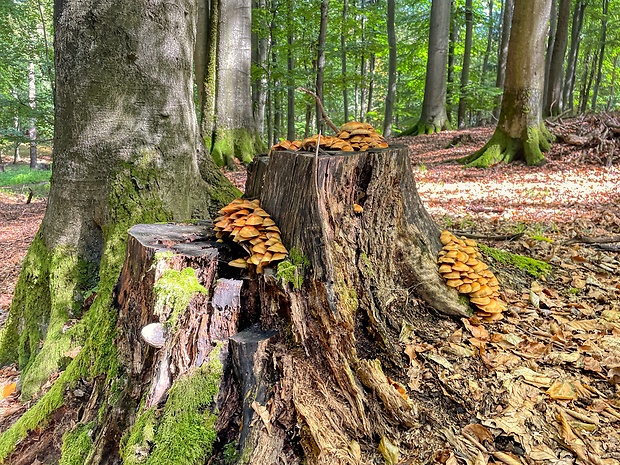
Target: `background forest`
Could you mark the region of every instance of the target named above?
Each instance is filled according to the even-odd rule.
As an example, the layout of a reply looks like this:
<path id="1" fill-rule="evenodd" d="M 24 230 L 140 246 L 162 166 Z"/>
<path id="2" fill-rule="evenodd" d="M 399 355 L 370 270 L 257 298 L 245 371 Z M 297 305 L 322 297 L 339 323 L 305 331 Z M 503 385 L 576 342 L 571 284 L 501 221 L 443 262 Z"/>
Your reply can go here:
<path id="1" fill-rule="evenodd" d="M 291 0 L 258 0 L 252 8 L 252 99 L 257 127 L 265 142 L 272 144 L 283 138 L 293 139 L 316 132 L 315 105 L 312 99 L 293 90 L 300 85 L 315 90 L 318 78 L 324 82 L 324 101 L 327 112 L 334 121 L 364 120 L 381 129 L 385 118 L 389 78 L 390 33 L 394 33 L 396 65 L 392 72 L 396 84 L 391 126 L 384 129 L 385 135 L 396 134 L 411 127 L 419 119 L 424 93 L 431 1 L 417 0 L 409 2 L 332 0 L 295 2 Z M 5 1 L 0 2 L 0 149 L 2 161 L 17 156 L 16 145 L 33 141 L 45 144 L 51 140 L 53 128 L 53 49 L 52 1 L 46 0 Z M 550 101 L 545 113 L 607 111 L 618 109 L 616 68 L 620 54 L 620 6 L 618 0 L 554 0 L 547 52 L 546 76 L 551 72 L 560 73 L 562 85 L 561 102 L 551 111 Z M 505 60 L 502 42 L 506 43 L 512 0 L 453 0 L 451 8 L 447 90 L 447 111 L 453 128 L 495 124 Z M 323 47 L 319 45 L 322 18 L 326 23 Z M 388 14 L 391 2 L 394 9 L 393 23 Z M 471 30 L 471 44 L 467 39 L 468 26 Z M 552 62 L 554 52 L 562 55 Z"/>

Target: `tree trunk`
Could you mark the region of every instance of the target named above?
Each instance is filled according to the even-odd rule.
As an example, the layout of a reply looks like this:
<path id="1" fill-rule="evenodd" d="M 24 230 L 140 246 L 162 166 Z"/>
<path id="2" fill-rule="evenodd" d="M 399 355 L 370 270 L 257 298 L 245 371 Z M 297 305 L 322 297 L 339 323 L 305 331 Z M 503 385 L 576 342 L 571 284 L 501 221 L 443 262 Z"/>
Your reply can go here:
<path id="1" fill-rule="evenodd" d="M 446 110 L 446 70 L 450 23 L 451 0 L 432 0 L 431 13 L 427 67 L 424 97 L 421 116 L 417 124 L 403 133 L 403 135 L 418 134 L 416 135 L 435 133 L 450 127 Z"/>
<path id="2" fill-rule="evenodd" d="M 267 82 L 266 67 L 268 48 L 268 38 L 255 32 L 252 35 L 252 43 L 254 44 L 252 61 L 257 69 L 261 70 L 260 78 L 253 80 L 252 91 L 252 101 L 254 118 L 259 136 L 263 139 L 265 131 L 265 116 L 266 94 Z M 263 10 L 267 7 L 265 0 L 258 0 L 255 4 L 256 8 Z"/>
<path id="3" fill-rule="evenodd" d="M 543 114 L 548 115 L 556 115 L 562 113 L 562 90 L 563 66 L 567 47 L 571 0 L 560 0 L 557 26 L 547 82 L 546 84 L 547 88 L 545 95 L 546 100 L 543 109 Z"/>
<path id="4" fill-rule="evenodd" d="M 375 74 L 375 67 L 376 57 L 374 53 L 370 53 L 368 75 L 369 79 L 368 88 L 367 102 L 365 114 L 365 118 L 368 123 L 369 119 L 368 115 L 372 110 L 374 94 Z"/>
<path id="5" fill-rule="evenodd" d="M 571 31 L 571 41 L 570 50 L 567 59 L 567 63 L 562 96 L 563 106 L 564 109 L 570 108 L 572 110 L 574 106 L 574 90 L 576 78 L 576 70 L 577 60 L 581 38 L 581 32 L 583 25 L 583 21 L 586 4 L 585 0 L 577 0 L 573 13 Z"/>
<path id="6" fill-rule="evenodd" d="M 596 79 L 593 88 L 593 92 L 591 108 L 592 112 L 596 112 L 599 87 L 602 80 L 602 72 L 605 50 L 609 9 L 609 0 L 602 0 L 602 17 L 601 24 L 600 47 L 598 54 L 598 62 L 596 65 Z"/>
<path id="7" fill-rule="evenodd" d="M 548 83 L 552 57 L 557 29 L 557 18 L 558 14 L 557 9 L 557 4 L 558 0 L 551 0 L 551 9 L 549 25 L 548 32 L 548 39 L 547 48 L 545 56 L 545 66 L 544 83 L 545 83 L 543 95 L 543 102 L 547 102 L 547 83 Z"/>
<path id="8" fill-rule="evenodd" d="M 620 57 L 620 55 L 617 55 L 614 57 L 612 71 L 610 82 L 610 91 L 606 108 L 606 111 L 610 111 L 614 108 L 615 100 L 615 89 L 616 73 L 616 69 L 618 64 L 618 60 Z"/>
<path id="9" fill-rule="evenodd" d="M 28 131 L 30 142 L 29 147 L 30 169 L 37 169 L 37 138 L 36 117 L 30 117 L 30 127 Z M 29 105 L 32 112 L 34 112 L 36 104 L 36 91 L 35 68 L 34 62 L 29 62 L 28 69 L 28 89 Z"/>
<path id="10" fill-rule="evenodd" d="M 316 83 L 316 95 L 323 101 L 324 99 L 324 84 L 325 62 L 325 54 L 326 40 L 328 16 L 329 0 L 322 0 L 320 10 L 320 28 L 317 46 L 318 53 L 317 56 Z M 315 108 L 316 124 L 317 132 L 323 133 L 323 119 L 318 102 Z"/>
<path id="11" fill-rule="evenodd" d="M 4 364 L 18 361 L 22 374 L 21 398 L 31 399 L 54 372 L 64 369 L 49 391 L 0 438 L 3 460 L 16 443 L 62 405 L 65 389 L 80 379 L 113 379 L 118 364 L 114 342 L 117 311 L 112 306 L 112 295 L 121 269 L 128 227 L 139 222 L 162 222 L 195 216 L 206 217 L 238 192 L 219 172 L 203 151 L 195 115 L 192 68 L 196 13 L 194 2 L 182 1 L 177 8 L 147 1 L 109 1 L 93 7 L 90 3 L 70 0 L 56 3 L 55 19 L 56 103 L 53 176 L 47 210 L 40 229 L 24 261 L 7 322 L 0 333 L 0 359 Z M 79 354 L 71 361 L 66 354 L 81 347 Z"/>
<path id="12" fill-rule="evenodd" d="M 506 76 L 500 116 L 496 130 L 490 141 L 480 150 L 460 160 L 471 166 L 487 167 L 499 163 L 508 163 L 519 158 L 524 159 L 528 165 L 537 165 L 544 162 L 544 156 L 542 152 L 548 150 L 552 136 L 546 129 L 542 117 L 542 99 L 544 79 L 544 45 L 551 4 L 551 0 L 544 0 L 532 3 L 526 0 L 515 0 L 513 21 L 508 54 Z"/>
<path id="13" fill-rule="evenodd" d="M 387 138 L 392 136 L 392 118 L 396 93 L 396 79 L 397 57 L 395 26 L 395 0 L 388 0 L 387 7 L 387 32 L 389 52 L 388 71 L 388 80 L 383 129 L 383 136 Z"/>
<path id="14" fill-rule="evenodd" d="M 263 149 L 253 116 L 250 85 L 251 55 L 251 0 L 211 0 L 211 10 L 209 28 L 209 48 L 205 84 L 205 105 L 201 112 L 202 119 L 201 124 L 202 133 L 212 157 L 218 166 L 226 165 L 233 168 L 235 158 L 245 163 L 249 163 L 255 155 Z"/>
<path id="15" fill-rule="evenodd" d="M 494 27 L 493 10 L 494 0 L 489 0 L 487 5 L 488 13 L 488 22 L 487 39 L 487 43 L 483 60 L 482 70 L 481 77 L 481 83 L 484 84 L 486 80 L 486 75 L 489 69 L 489 61 L 491 53 L 492 47 Z"/>
<path id="16" fill-rule="evenodd" d="M 467 110 L 467 101 L 466 88 L 469 82 L 469 70 L 471 62 L 471 52 L 473 36 L 473 9 L 472 0 L 466 0 L 465 13 L 466 33 L 460 87 L 458 113 L 457 119 L 459 128 L 463 128 L 465 125 L 465 118 Z"/>
<path id="17" fill-rule="evenodd" d="M 496 87 L 502 90 L 504 89 L 504 85 L 506 73 L 506 65 L 508 53 L 508 48 L 512 24 L 512 20 L 514 12 L 514 0 L 505 0 L 502 15 L 502 27 L 501 42 L 499 48 L 497 72 Z M 499 119 L 499 117 L 501 106 L 501 97 L 498 97 L 496 106 L 494 109 L 493 114 L 495 118 Z"/>
<path id="18" fill-rule="evenodd" d="M 455 97 L 454 80 L 455 45 L 458 39 L 458 29 L 456 23 L 456 5 L 455 0 L 451 0 L 451 12 L 449 42 L 448 50 L 447 73 L 447 87 L 446 91 L 447 107 L 447 113 L 448 119 L 451 123 L 453 119 Z"/>
<path id="19" fill-rule="evenodd" d="M 293 3 L 291 0 L 288 4 L 288 28 L 287 51 L 287 69 L 288 73 L 287 106 L 287 139 L 291 141 L 296 138 L 295 117 L 295 77 L 294 72 L 295 68 L 293 50 L 294 38 L 293 17 Z"/>
<path id="20" fill-rule="evenodd" d="M 349 122 L 349 113 L 347 69 L 347 56 L 346 37 L 348 28 L 347 24 L 348 20 L 348 0 L 344 0 L 343 3 L 342 22 L 341 29 L 341 64 L 342 76 L 343 94 L 344 122 Z"/>

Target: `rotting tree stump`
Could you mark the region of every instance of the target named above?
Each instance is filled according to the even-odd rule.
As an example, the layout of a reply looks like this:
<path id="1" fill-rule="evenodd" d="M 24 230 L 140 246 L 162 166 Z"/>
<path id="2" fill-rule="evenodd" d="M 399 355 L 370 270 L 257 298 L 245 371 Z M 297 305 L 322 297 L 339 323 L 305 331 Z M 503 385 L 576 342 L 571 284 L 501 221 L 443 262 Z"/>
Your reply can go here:
<path id="1" fill-rule="evenodd" d="M 288 270 L 293 269 L 302 284 L 294 287 L 288 274 L 268 269 L 261 275 L 227 266 L 228 260 L 244 255 L 233 245 L 215 244 L 210 227 L 170 225 L 139 225 L 131 230 L 126 261 L 119 285 L 119 346 L 130 381 L 110 416 L 125 419 L 98 438 L 98 451 L 110 450 L 124 429 L 133 423 L 140 402 L 163 406 L 168 385 L 205 359 L 204 353 L 217 341 L 229 341 L 222 353 L 224 368 L 217 401 L 212 410 L 220 412 L 214 427 L 219 435 L 208 463 L 295 464 L 360 464 L 383 463 L 379 442 L 398 444 L 403 454 L 425 454 L 443 445 L 444 439 L 428 434 L 428 429 L 442 427 L 455 417 L 450 400 L 439 406 L 428 404 L 439 394 L 415 390 L 410 349 L 413 336 L 435 340 L 453 331 L 443 324 L 452 316 L 468 316 L 469 308 L 459 300 L 456 291 L 446 287 L 437 272 L 436 257 L 441 247 L 438 229 L 420 202 L 405 147 L 396 147 L 366 152 L 316 156 L 308 153 L 274 152 L 269 159 L 262 158 L 248 181 L 249 190 L 280 227 L 283 241 L 291 252 Z M 198 279 L 211 293 L 207 296 L 197 295 L 182 315 L 176 335 L 161 350 L 148 347 L 140 337 L 141 328 L 155 320 L 152 288 L 160 265 L 152 266 L 156 251 L 172 251 L 171 258 L 158 262 L 178 270 L 188 266 L 195 268 Z M 218 301 L 217 286 L 229 279 L 234 291 L 226 304 Z M 226 319 L 217 313 L 228 308 Z"/>

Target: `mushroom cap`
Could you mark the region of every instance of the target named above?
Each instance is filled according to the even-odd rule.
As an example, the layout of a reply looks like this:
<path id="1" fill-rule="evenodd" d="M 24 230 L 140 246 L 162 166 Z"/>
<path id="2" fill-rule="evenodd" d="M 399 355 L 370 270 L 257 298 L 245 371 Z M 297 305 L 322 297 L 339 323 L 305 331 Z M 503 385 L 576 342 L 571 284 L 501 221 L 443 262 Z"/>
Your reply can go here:
<path id="1" fill-rule="evenodd" d="M 489 304 L 491 300 L 489 297 L 471 297 L 470 300 L 472 303 L 477 305 L 478 306 L 484 306 Z"/>
<path id="2" fill-rule="evenodd" d="M 247 264 L 245 259 L 241 258 L 239 258 L 228 262 L 229 267 L 230 266 L 240 268 L 247 268 Z"/>
<path id="3" fill-rule="evenodd" d="M 460 281 L 460 273 L 456 271 L 452 271 L 443 275 L 443 278 L 447 280 L 455 279 L 459 279 Z M 462 285 L 462 282 L 461 283 Z"/>
<path id="4" fill-rule="evenodd" d="M 446 282 L 446 284 L 450 287 L 456 288 L 463 284 L 465 284 L 459 279 L 448 279 Z"/>
<path id="5" fill-rule="evenodd" d="M 470 293 L 472 288 L 471 284 L 467 283 L 465 283 L 458 287 L 459 293 L 466 294 Z"/>
<path id="6" fill-rule="evenodd" d="M 482 285 L 480 289 L 476 292 L 472 292 L 471 297 L 477 298 L 478 297 L 486 297 L 491 295 L 492 294 L 492 290 L 487 286 L 486 285 Z"/>
<path id="7" fill-rule="evenodd" d="M 443 274 L 444 273 L 448 273 L 452 272 L 452 270 L 451 265 L 443 263 L 439 268 L 439 273 Z"/>
<path id="8" fill-rule="evenodd" d="M 456 261 L 456 263 L 452 265 L 452 270 L 454 271 L 465 272 L 470 270 L 470 267 L 463 263 L 459 261 Z"/>
<path id="9" fill-rule="evenodd" d="M 272 252 L 285 253 L 285 254 L 289 252 L 287 250 L 281 242 L 279 242 L 273 245 L 268 248 L 268 251 Z"/>
<path id="10" fill-rule="evenodd" d="M 260 225 L 263 223 L 263 219 L 264 218 L 259 215 L 252 213 L 247 218 L 245 224 L 248 225 L 257 226 L 255 225 Z"/>
<path id="11" fill-rule="evenodd" d="M 477 282 L 475 281 L 471 283 L 472 287 L 472 290 L 469 292 L 474 292 L 478 291 L 481 287 L 481 285 Z"/>
<path id="12" fill-rule="evenodd" d="M 350 132 L 356 129 L 362 129 L 366 128 L 365 123 L 353 121 L 342 124 L 340 128 L 341 132 L 344 131 Z"/>
<path id="13" fill-rule="evenodd" d="M 501 320 L 504 318 L 502 313 L 501 312 L 499 313 L 492 313 L 488 316 L 483 317 L 483 320 L 486 322 L 493 322 Z"/>
<path id="14" fill-rule="evenodd" d="M 458 252 L 457 250 L 457 255 L 456 257 L 457 261 L 464 263 L 468 261 L 469 260 L 469 256 L 465 253 L 460 250 Z"/>
<path id="15" fill-rule="evenodd" d="M 273 253 L 271 261 L 273 261 L 271 262 L 281 260 L 285 258 L 286 258 L 287 254 L 281 253 L 275 252 L 277 253 Z"/>
<path id="16" fill-rule="evenodd" d="M 354 213 L 359 214 L 363 213 L 363 207 L 360 205 L 356 203 L 355 203 L 353 207 Z"/>
<path id="17" fill-rule="evenodd" d="M 259 235 L 259 231 L 253 226 L 244 226 L 238 233 L 241 238 L 248 239 L 255 237 Z"/>
<path id="18" fill-rule="evenodd" d="M 264 254 L 267 250 L 267 248 L 263 242 L 261 241 L 252 247 L 252 252 L 255 253 Z"/>
<path id="19" fill-rule="evenodd" d="M 485 305 L 481 305 L 479 306 L 481 310 L 487 313 L 500 313 L 504 310 L 504 306 L 496 299 L 490 299 L 490 300 L 489 304 Z"/>

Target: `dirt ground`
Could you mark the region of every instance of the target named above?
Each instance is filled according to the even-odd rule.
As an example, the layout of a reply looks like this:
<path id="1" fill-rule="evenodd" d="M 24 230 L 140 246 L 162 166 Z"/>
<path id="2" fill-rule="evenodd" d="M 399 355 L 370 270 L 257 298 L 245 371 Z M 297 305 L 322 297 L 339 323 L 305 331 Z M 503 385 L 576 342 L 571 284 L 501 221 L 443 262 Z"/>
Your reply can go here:
<path id="1" fill-rule="evenodd" d="M 478 418 L 476 423 L 457 430 L 448 428 L 440 432 L 451 447 L 434 458 L 437 463 L 551 463 L 620 464 L 620 136 L 603 132 L 599 117 L 588 117 L 549 125 L 559 139 L 548 154 L 548 162 L 540 168 L 516 164 L 485 169 L 467 168 L 449 161 L 472 152 L 489 140 L 493 129 L 484 128 L 397 139 L 391 142 L 408 146 L 420 196 L 439 225 L 456 232 L 478 235 L 480 243 L 546 261 L 554 267 L 547 277 L 516 276 L 497 262 L 489 263 L 498 274 L 509 309 L 502 323 L 481 326 L 475 319 L 447 323 L 452 334 L 436 346 L 411 341 L 412 369 L 421 380 L 429 370 L 437 374 L 444 392 Z M 22 259 L 40 223 L 46 204 L 42 199 L 25 206 L 24 199 L 0 195 L 0 313 L 7 313 Z M 479 357 L 489 372 L 485 379 L 472 379 L 455 360 Z M 20 408 L 13 394 L 0 403 L 0 420 L 16 413 Z M 243 171 L 227 174 L 241 188 L 244 182 Z M 472 402 L 493 399 L 492 408 L 472 407 Z M 5 369 L 3 384 L 18 377 L 16 372 Z M 582 139 L 564 144 L 567 132 Z M 413 378 L 408 386 L 413 389 L 417 382 Z"/>

